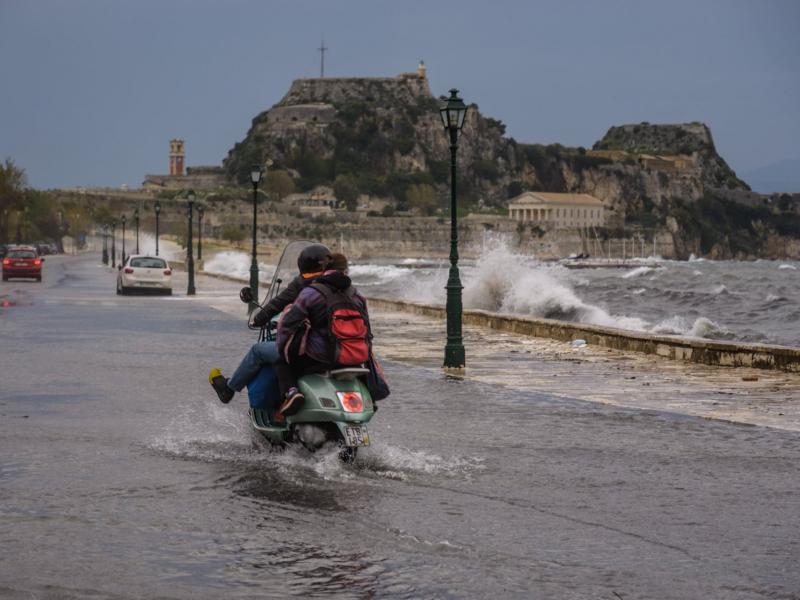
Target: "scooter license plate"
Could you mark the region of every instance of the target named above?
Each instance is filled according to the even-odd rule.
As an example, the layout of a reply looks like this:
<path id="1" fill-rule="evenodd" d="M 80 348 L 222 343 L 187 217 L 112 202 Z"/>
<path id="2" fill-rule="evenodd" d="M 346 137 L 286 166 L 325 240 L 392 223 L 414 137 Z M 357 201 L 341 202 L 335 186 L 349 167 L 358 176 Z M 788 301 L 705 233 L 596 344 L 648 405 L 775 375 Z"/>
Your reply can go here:
<path id="1" fill-rule="evenodd" d="M 344 428 L 345 442 L 346 446 L 352 447 L 357 446 L 368 446 L 370 443 L 368 432 L 366 426 L 347 426 Z"/>

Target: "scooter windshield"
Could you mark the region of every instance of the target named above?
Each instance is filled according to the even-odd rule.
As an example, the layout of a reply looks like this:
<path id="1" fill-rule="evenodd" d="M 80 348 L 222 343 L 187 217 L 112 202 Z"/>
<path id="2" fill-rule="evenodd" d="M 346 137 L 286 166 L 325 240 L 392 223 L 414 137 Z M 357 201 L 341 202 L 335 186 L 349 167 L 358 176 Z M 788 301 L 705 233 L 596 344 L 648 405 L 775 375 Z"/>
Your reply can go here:
<path id="1" fill-rule="evenodd" d="M 299 272 L 297 264 L 298 257 L 303 250 L 314 242 L 306 240 L 297 240 L 289 243 L 284 250 L 278 263 L 268 292 L 266 301 L 268 301 L 280 292 Z"/>

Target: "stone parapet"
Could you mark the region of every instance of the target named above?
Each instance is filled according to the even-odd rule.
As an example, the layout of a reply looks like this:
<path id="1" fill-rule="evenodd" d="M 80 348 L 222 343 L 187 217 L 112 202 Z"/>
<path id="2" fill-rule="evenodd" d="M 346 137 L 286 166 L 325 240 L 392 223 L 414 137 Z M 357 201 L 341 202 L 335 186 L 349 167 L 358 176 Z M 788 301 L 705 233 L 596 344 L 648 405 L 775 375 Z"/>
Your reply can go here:
<path id="1" fill-rule="evenodd" d="M 758 368 L 800 373 L 800 349 L 788 347 L 759 344 L 749 344 L 648 334 L 600 326 L 494 313 L 481 310 L 464 310 L 462 322 L 466 325 L 480 326 L 516 334 L 567 341 L 581 339 L 596 346 L 653 355 L 669 359 L 717 366 Z M 379 298 L 368 298 L 370 307 L 377 310 L 400 311 L 438 319 L 446 319 L 444 306 L 416 303 Z"/>

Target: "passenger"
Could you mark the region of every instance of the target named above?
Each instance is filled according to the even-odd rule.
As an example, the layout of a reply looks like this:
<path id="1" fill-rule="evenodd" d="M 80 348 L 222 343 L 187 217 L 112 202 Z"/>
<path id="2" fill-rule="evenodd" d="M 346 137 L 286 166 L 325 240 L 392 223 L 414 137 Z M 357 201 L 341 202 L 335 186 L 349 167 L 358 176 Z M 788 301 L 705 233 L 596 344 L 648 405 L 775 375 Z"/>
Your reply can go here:
<path id="1" fill-rule="evenodd" d="M 295 414 L 302 406 L 304 397 L 297 387 L 297 378 L 307 373 L 322 372 L 338 366 L 353 366 L 353 356 L 361 363 L 368 362 L 371 338 L 366 299 L 352 286 L 350 278 L 346 275 L 348 264 L 344 255 L 333 255 L 330 269 L 315 280 L 314 284 L 303 289 L 292 306 L 280 320 L 277 335 L 278 349 L 281 355 L 274 366 L 283 403 L 275 414 L 279 419 L 286 415 Z M 335 338 L 336 330 L 331 328 L 329 318 L 331 307 L 338 307 L 334 311 L 344 310 L 355 315 L 357 337 L 351 338 L 354 350 L 344 363 L 336 360 L 344 357 L 344 346 Z"/>
<path id="2" fill-rule="evenodd" d="M 297 298 L 303 288 L 310 284 L 327 269 L 331 261 L 330 249 L 321 244 L 312 244 L 303 249 L 298 258 L 298 268 L 300 272 L 284 289 L 267 303 L 253 318 L 253 324 L 262 327 L 267 324 Z M 219 368 L 213 368 L 209 374 L 209 381 L 222 403 L 229 403 L 235 392 L 239 392 L 253 380 L 264 365 L 275 363 L 279 357 L 275 341 L 263 341 L 253 345 L 229 379 L 224 377 Z"/>

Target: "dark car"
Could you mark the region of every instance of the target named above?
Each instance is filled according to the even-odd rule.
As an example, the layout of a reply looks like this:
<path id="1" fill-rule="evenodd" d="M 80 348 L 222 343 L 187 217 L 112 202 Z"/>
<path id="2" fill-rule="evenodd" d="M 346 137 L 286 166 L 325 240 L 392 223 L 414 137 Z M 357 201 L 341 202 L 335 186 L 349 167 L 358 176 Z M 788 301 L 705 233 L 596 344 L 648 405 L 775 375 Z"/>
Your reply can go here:
<path id="1" fill-rule="evenodd" d="M 8 249 L 6 256 L 2 260 L 2 280 L 7 281 L 12 278 L 32 278 L 38 281 L 42 281 L 42 275 L 41 271 L 44 258 L 39 257 L 35 249 L 30 247 L 13 247 Z"/>

